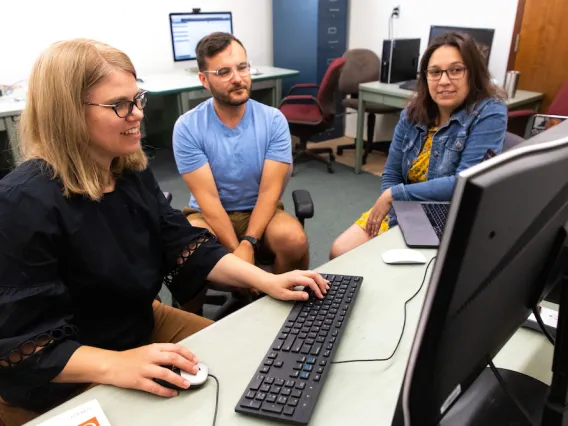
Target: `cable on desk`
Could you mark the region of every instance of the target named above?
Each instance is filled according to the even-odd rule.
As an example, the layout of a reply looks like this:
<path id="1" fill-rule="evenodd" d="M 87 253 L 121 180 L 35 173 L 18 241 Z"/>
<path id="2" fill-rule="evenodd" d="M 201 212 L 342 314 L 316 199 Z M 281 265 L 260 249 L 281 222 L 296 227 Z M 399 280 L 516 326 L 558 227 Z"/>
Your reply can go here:
<path id="1" fill-rule="evenodd" d="M 215 405 L 214 416 L 212 426 L 216 425 L 217 414 L 218 412 L 219 400 L 220 384 L 218 378 L 212 374 L 209 374 L 209 377 L 213 378 L 216 382 L 217 386 L 216 389 L 216 396 Z"/>
<path id="2" fill-rule="evenodd" d="M 503 390 L 511 400 L 515 404 L 517 408 L 523 415 L 529 423 L 530 425 L 534 426 L 538 426 L 537 422 L 532 420 L 529 414 L 520 402 L 513 393 L 511 393 L 499 372 L 495 366 L 491 358 L 488 357 L 487 360 L 489 366 L 494 375 L 497 379 L 499 383 Z"/>
<path id="3" fill-rule="evenodd" d="M 421 283 L 418 289 L 410 298 L 405 301 L 404 306 L 404 312 L 402 330 L 397 343 L 393 351 L 387 358 L 371 359 L 361 359 L 338 361 L 334 361 L 330 364 L 338 364 L 360 362 L 372 362 L 387 361 L 391 359 L 397 351 L 403 337 L 406 323 L 406 312 L 407 304 L 415 298 L 421 290 L 424 284 L 426 279 L 427 273 L 430 267 L 434 260 L 438 256 L 434 256 L 428 263 L 425 269 L 423 278 Z"/>
<path id="4" fill-rule="evenodd" d="M 555 340 L 553 336 L 549 333 L 543 321 L 537 306 L 533 306 L 532 311 L 537 321 L 537 322 L 543 333 L 548 339 L 552 345 L 555 345 Z"/>

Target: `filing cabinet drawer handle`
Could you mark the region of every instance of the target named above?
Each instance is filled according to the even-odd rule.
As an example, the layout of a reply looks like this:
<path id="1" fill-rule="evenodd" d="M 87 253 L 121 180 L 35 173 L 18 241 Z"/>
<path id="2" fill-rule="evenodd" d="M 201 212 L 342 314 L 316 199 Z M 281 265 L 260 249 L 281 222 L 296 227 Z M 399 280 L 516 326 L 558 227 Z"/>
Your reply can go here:
<path id="1" fill-rule="evenodd" d="M 340 9 L 338 8 L 331 8 L 330 7 L 329 12 L 333 13 L 340 12 Z"/>
<path id="2" fill-rule="evenodd" d="M 337 32 L 337 27 L 328 27 L 328 34 L 336 34 Z"/>
<path id="3" fill-rule="evenodd" d="M 328 44 L 336 44 L 340 42 L 337 40 L 330 40 L 329 39 Z"/>

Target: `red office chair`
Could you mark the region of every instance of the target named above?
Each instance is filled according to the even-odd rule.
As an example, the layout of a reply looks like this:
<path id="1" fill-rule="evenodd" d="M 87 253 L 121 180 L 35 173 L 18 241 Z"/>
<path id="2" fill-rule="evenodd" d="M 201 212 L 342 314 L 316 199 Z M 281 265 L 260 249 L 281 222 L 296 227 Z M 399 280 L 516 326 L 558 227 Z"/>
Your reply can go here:
<path id="1" fill-rule="evenodd" d="M 312 84 L 296 84 L 289 91 L 287 96 L 282 100 L 279 108 L 289 122 L 290 130 L 292 135 L 299 137 L 300 143 L 296 147 L 293 159 L 295 164 L 304 159 L 312 159 L 326 164 L 329 173 L 333 173 L 332 163 L 335 159 L 332 148 L 307 148 L 307 144 L 310 138 L 321 133 L 333 126 L 336 112 L 335 96 L 342 67 L 345 63 L 345 58 L 337 58 L 331 62 L 320 85 Z M 312 95 L 291 95 L 297 89 L 319 89 L 316 98 Z M 329 153 L 329 161 L 317 154 L 321 153 Z"/>
<path id="2" fill-rule="evenodd" d="M 516 110 L 508 112 L 508 131 L 521 136 L 525 137 L 526 126 L 532 116 L 538 112 L 530 109 L 526 109 L 524 110 Z M 568 81 L 566 81 L 560 90 L 556 95 L 552 103 L 546 112 L 547 115 L 568 116 Z"/>

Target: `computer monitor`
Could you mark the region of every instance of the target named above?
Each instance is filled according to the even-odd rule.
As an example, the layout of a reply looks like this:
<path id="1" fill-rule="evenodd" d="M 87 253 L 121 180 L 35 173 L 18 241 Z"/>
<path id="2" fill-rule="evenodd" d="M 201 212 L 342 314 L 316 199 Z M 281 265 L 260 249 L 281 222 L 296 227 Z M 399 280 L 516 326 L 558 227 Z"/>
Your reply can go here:
<path id="1" fill-rule="evenodd" d="M 232 12 L 215 12 L 203 13 L 170 13 L 169 18 L 174 62 L 193 60 L 196 60 L 196 47 L 198 42 L 205 36 L 214 32 L 220 32 L 233 33 L 232 20 Z"/>
<path id="2" fill-rule="evenodd" d="M 466 33 L 474 39 L 486 61 L 486 65 L 488 65 L 495 30 L 491 29 L 472 28 L 462 27 L 436 26 L 431 26 L 428 45 L 436 38 L 448 32 L 455 32 Z"/>
<path id="3" fill-rule="evenodd" d="M 538 135 L 538 141 L 527 140 L 516 148 L 459 173 L 447 222 L 419 321 L 405 375 L 397 409 L 392 424 L 409 426 L 458 425 L 525 425 L 506 418 L 509 414 L 523 417 L 502 391 L 504 404 L 496 401 L 499 384 L 486 367 L 529 315 L 531 311 L 568 272 L 568 155 L 568 121 Z M 554 399 L 559 407 L 568 393 L 568 357 L 563 330 L 568 299 L 568 291 L 563 281 L 553 369 L 554 374 L 548 402 Z M 549 388 L 541 382 L 520 373 L 509 372 L 512 393 L 520 385 L 536 419 L 542 416 L 545 398 Z M 543 425 L 564 425 L 568 423 L 542 422 Z M 504 407 L 509 409 L 508 415 L 497 414 Z M 553 404 L 547 404 L 548 415 Z"/>

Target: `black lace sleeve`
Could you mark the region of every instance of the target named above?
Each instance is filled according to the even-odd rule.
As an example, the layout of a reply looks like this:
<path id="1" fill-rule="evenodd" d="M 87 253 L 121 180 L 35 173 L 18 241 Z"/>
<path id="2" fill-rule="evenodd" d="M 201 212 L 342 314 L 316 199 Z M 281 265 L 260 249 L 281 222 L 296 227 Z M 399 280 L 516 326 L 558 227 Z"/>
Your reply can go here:
<path id="1" fill-rule="evenodd" d="M 24 185 L 12 186 L 4 182 L 6 178 L 0 184 L 0 395 L 10 402 L 9 395 L 15 392 L 21 394 L 48 383 L 63 370 L 68 360 L 80 344 L 75 340 L 78 332 L 74 325 L 70 298 L 66 287 L 57 274 L 61 243 L 61 236 L 56 206 L 50 200 L 54 192 L 50 192 L 50 186 L 35 188 L 33 182 Z"/>
<path id="2" fill-rule="evenodd" d="M 160 228 L 165 268 L 164 284 L 168 286 L 174 297 L 180 304 L 184 304 L 199 292 L 206 283 L 206 277 L 220 259 L 229 252 L 221 245 L 214 235 L 202 228 L 193 227 L 179 210 L 172 208 L 150 171 L 148 170 L 152 181 L 153 191 L 159 202 L 160 218 Z"/>

